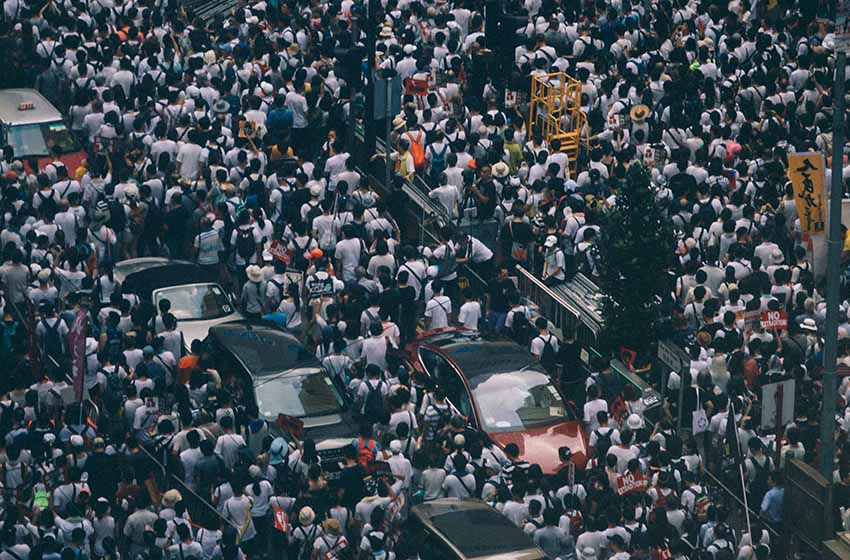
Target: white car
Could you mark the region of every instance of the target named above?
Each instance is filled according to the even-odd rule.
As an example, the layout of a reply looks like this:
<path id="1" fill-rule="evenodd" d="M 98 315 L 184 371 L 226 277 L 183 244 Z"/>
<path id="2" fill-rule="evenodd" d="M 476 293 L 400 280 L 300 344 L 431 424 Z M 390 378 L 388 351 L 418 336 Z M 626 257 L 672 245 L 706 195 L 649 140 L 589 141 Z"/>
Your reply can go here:
<path id="1" fill-rule="evenodd" d="M 152 303 L 158 308 L 160 300 L 168 299 L 171 304 L 170 313 L 174 315 L 178 322 L 178 328 L 182 331 L 184 338 L 184 346 L 189 349 L 193 340 L 204 340 L 207 336 L 211 327 L 223 323 L 242 319 L 243 317 L 237 309 L 225 290 L 219 285 L 215 283 L 192 283 L 194 284 L 177 285 L 155 289 L 152 293 Z"/>

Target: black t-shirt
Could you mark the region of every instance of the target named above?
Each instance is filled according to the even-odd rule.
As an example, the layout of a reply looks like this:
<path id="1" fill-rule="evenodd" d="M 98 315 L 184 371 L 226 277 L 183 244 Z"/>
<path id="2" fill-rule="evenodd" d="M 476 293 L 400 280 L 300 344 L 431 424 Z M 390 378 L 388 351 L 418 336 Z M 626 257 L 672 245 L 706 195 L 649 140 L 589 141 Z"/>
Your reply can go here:
<path id="1" fill-rule="evenodd" d="M 510 279 L 506 279 L 503 281 L 497 280 L 491 283 L 490 288 L 490 309 L 495 312 L 503 313 L 507 313 L 509 309 L 508 302 L 510 295 L 516 291 L 516 287 Z"/>
<path id="2" fill-rule="evenodd" d="M 344 493 L 341 504 L 353 511 L 357 504 L 366 494 L 366 488 L 364 480 L 367 474 L 363 466 L 359 464 L 352 466 L 343 468 L 340 474 L 339 486 Z"/>
<path id="3" fill-rule="evenodd" d="M 480 220 L 493 218 L 497 202 L 497 196 L 495 184 L 492 180 L 488 180 L 479 183 L 477 187 L 481 195 L 488 198 L 487 202 L 483 202 L 476 198 L 477 204 L 477 216 Z"/>
<path id="4" fill-rule="evenodd" d="M 173 208 L 169 210 L 165 217 L 165 223 L 168 228 L 167 236 L 181 237 L 185 236 L 190 215 L 186 208 L 181 205 Z"/>
<path id="5" fill-rule="evenodd" d="M 530 224 L 525 222 L 514 222 L 512 221 L 502 229 L 503 240 L 516 243 L 527 244 L 534 240 L 534 236 L 532 228 Z"/>

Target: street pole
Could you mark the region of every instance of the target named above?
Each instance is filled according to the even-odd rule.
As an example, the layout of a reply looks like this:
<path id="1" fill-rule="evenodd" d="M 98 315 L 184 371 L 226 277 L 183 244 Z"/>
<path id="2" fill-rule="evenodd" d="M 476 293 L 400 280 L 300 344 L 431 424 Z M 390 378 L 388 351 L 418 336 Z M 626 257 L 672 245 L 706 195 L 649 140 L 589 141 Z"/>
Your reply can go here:
<path id="1" fill-rule="evenodd" d="M 362 157 L 365 163 L 375 152 L 376 140 L 376 129 L 374 116 L 375 106 L 375 57 L 377 36 L 376 32 L 378 0 L 366 0 L 365 4 L 367 9 L 366 26 L 366 34 L 367 68 L 364 78 L 366 87 L 365 92 L 366 96 L 363 121 L 364 129 L 364 149 Z"/>
<path id="2" fill-rule="evenodd" d="M 836 73 L 833 88 L 833 133 L 832 172 L 830 190 L 829 228 L 827 246 L 827 283 L 826 298 L 827 310 L 825 326 L 825 335 L 823 385 L 823 401 L 820 425 L 821 464 L 820 472 L 826 479 L 831 481 L 833 476 L 835 447 L 836 379 L 837 337 L 839 313 L 840 262 L 842 245 L 841 232 L 841 209 L 843 193 L 843 153 L 844 143 L 845 77 L 846 53 L 839 51 L 836 57 Z"/>
<path id="3" fill-rule="evenodd" d="M 385 128 L 385 156 L 386 160 L 385 179 L 385 186 L 386 192 L 390 192 L 392 183 L 392 174 L 393 170 L 391 154 L 392 147 L 391 142 L 392 118 L 392 75 L 394 72 L 387 71 L 385 74 L 386 96 L 385 111 L 385 119 L 386 123 Z"/>
<path id="4" fill-rule="evenodd" d="M 679 372 L 680 380 L 680 385 L 678 397 L 678 405 L 677 410 L 678 414 L 677 431 L 677 435 L 681 438 L 682 436 L 683 420 L 684 394 L 686 389 L 691 387 L 690 362 L 687 365 L 682 367 Z"/>

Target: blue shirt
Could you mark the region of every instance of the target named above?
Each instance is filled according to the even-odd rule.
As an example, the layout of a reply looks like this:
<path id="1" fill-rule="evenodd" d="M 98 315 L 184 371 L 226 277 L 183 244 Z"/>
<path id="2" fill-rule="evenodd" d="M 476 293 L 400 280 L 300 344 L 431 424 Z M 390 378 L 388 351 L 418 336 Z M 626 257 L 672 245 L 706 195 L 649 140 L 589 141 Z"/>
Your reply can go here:
<path id="1" fill-rule="evenodd" d="M 772 523 L 779 523 L 782 521 L 783 513 L 784 488 L 778 487 L 773 487 L 765 495 L 762 501 L 761 510 L 768 518 Z"/>

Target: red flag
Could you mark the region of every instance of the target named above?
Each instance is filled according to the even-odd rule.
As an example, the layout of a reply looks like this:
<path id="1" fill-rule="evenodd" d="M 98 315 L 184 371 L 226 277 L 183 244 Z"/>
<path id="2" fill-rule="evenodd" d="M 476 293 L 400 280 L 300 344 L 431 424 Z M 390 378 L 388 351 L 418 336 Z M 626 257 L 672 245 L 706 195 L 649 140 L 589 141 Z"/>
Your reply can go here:
<path id="1" fill-rule="evenodd" d="M 84 379 L 86 371 L 86 358 L 85 354 L 86 336 L 86 321 L 87 317 L 85 311 L 79 310 L 70 330 L 67 336 L 68 347 L 72 358 L 71 362 L 72 370 L 71 375 L 74 385 L 75 394 L 77 401 L 82 401 L 84 390 Z"/>
<path id="2" fill-rule="evenodd" d="M 282 509 L 275 505 L 272 506 L 274 513 L 274 528 L 279 531 L 284 533 L 288 533 L 289 529 L 289 521 L 287 513 Z"/>

